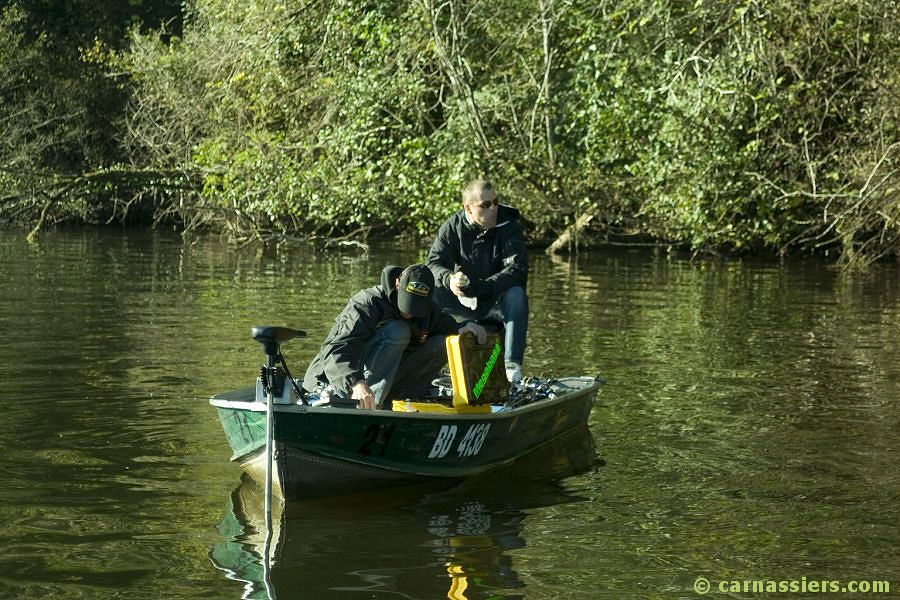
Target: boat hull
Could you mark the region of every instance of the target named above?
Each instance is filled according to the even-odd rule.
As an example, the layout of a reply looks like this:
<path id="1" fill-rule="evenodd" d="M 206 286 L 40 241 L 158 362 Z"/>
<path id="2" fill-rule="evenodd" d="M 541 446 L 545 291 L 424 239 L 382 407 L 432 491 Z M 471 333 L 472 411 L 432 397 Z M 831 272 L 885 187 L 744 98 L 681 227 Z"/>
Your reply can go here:
<path id="1" fill-rule="evenodd" d="M 587 422 L 599 384 L 588 378 L 566 378 L 570 391 L 518 408 L 492 413 L 469 414 L 412 413 L 389 411 L 369 411 L 295 405 L 275 405 L 274 419 L 275 462 L 279 488 L 286 489 L 351 481 L 368 483 L 375 487 L 408 477 L 462 477 L 477 474 L 509 463 L 563 434 Z M 256 479 L 264 477 L 266 404 L 256 402 L 253 388 L 215 396 L 210 402 L 217 408 L 224 430 L 234 452 L 232 459 L 239 462 Z"/>

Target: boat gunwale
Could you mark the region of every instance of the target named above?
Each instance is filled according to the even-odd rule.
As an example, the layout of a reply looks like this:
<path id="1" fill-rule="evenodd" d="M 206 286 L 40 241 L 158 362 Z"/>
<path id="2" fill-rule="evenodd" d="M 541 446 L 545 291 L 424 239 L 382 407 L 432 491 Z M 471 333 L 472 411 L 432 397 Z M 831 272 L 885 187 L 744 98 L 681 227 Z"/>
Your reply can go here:
<path id="1" fill-rule="evenodd" d="M 593 382 L 582 388 L 550 398 L 539 400 L 522 406 L 496 412 L 486 413 L 436 413 L 413 411 L 361 410 L 353 408 L 319 407 L 296 404 L 274 404 L 273 408 L 274 412 L 318 415 L 349 416 L 364 418 L 376 417 L 442 421 L 447 420 L 502 420 L 526 413 L 544 409 L 596 391 L 600 388 L 601 382 L 593 379 Z M 267 412 L 267 403 L 255 401 L 255 387 L 247 387 L 218 394 L 209 399 L 209 404 L 217 408 L 254 412 Z M 221 396 L 245 393 L 254 396 L 253 402 L 225 399 Z M 583 377 L 560 378 L 560 380 L 579 379 L 583 381 L 593 378 Z"/>

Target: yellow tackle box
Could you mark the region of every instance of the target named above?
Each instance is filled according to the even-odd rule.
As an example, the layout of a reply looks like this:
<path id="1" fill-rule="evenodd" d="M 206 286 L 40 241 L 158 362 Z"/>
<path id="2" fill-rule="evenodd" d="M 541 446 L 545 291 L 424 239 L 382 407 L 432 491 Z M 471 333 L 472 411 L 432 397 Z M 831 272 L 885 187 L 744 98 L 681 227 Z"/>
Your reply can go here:
<path id="1" fill-rule="evenodd" d="M 454 407 L 448 402 L 440 401 L 443 399 L 423 399 L 419 401 L 409 400 L 392 400 L 392 410 L 399 412 L 414 412 L 448 414 L 469 414 L 490 413 L 492 410 L 490 404 L 459 407 Z"/>
<path id="2" fill-rule="evenodd" d="M 453 390 L 453 407 L 498 404 L 505 402 L 508 396 L 509 386 L 505 373 L 503 339 L 499 333 L 489 333 L 484 344 L 478 344 L 474 335 L 470 334 L 447 336 L 446 341 L 448 360 Z"/>
<path id="3" fill-rule="evenodd" d="M 474 335 L 468 334 L 447 336 L 446 344 L 453 394 L 452 398 L 412 400 L 393 400 L 392 410 L 405 412 L 460 413 L 483 413 L 490 412 L 492 404 L 501 404 L 507 400 L 509 387 L 505 372 L 503 338 L 499 333 L 489 333 L 484 344 L 478 344 Z"/>

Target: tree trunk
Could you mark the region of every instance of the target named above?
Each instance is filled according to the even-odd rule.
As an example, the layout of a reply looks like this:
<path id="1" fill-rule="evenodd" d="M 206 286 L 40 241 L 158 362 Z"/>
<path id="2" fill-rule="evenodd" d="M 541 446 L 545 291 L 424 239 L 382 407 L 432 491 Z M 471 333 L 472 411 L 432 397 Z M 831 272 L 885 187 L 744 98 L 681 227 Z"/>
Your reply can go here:
<path id="1" fill-rule="evenodd" d="M 591 213 L 582 213 L 573 224 L 566 228 L 552 244 L 544 251 L 548 254 L 562 253 L 571 250 L 573 246 L 577 249 L 578 238 L 580 233 L 593 219 L 595 215 Z"/>

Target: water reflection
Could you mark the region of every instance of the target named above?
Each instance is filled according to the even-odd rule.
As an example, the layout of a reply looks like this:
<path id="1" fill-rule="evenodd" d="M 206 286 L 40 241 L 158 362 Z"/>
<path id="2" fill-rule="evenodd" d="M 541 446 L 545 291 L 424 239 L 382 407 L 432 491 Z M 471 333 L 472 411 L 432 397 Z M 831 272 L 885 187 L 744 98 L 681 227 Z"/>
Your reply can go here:
<path id="1" fill-rule="evenodd" d="M 417 481 L 401 487 L 305 501 L 299 498 L 273 510 L 273 541 L 271 572 L 264 571 L 265 518 L 263 489 L 246 474 L 230 497 L 219 530 L 225 539 L 210 551 L 211 560 L 228 578 L 243 584 L 243 598 L 333 597 L 338 594 L 350 597 L 370 597 L 374 593 L 387 592 L 407 598 L 431 599 L 445 596 L 454 600 L 490 597 L 499 590 L 515 590 L 523 587 L 508 551 L 527 546 L 522 527 L 531 509 L 583 501 L 582 497 L 565 489 L 564 478 L 591 470 L 599 464 L 590 432 L 585 427 L 556 440 L 508 468 L 460 481 Z"/>
<path id="2" fill-rule="evenodd" d="M 900 541 L 900 273 L 893 262 L 847 278 L 820 262 L 689 261 L 645 252 L 604 249 L 562 261 L 534 252 L 529 287 L 531 314 L 525 370 L 534 375 L 601 374 L 609 376 L 588 422 L 607 467 L 553 484 L 518 483 L 530 473 L 436 489 L 397 491 L 292 505 L 273 575 L 281 599 L 338 587 L 364 588 L 370 573 L 393 596 L 445 597 L 450 590 L 449 556 L 461 557 L 467 576 L 464 594 L 566 598 L 696 597 L 691 587 L 697 574 L 747 578 L 891 579 L 895 585 Z M 264 357 L 247 333 L 254 323 L 278 323 L 308 330 L 309 338 L 285 348 L 290 368 L 302 371 L 351 293 L 376 281 L 384 263 L 407 264 L 425 258 L 420 244 L 373 246 L 367 261 L 295 247 L 237 249 L 209 236 L 187 244 L 176 235 L 100 229 L 48 232 L 26 245 L 23 232 L 0 232 L 0 402 L 0 475 L 0 598 L 235 598 L 249 593 L 210 564 L 210 550 L 224 538 L 258 568 L 243 507 L 228 536 L 214 531 L 240 475 L 207 397 L 251 383 Z M 260 578 L 233 560 L 224 562 L 256 591 Z M 487 535 L 461 534 L 460 523 L 481 522 L 490 517 Z M 370 596 L 374 593 L 344 590 L 342 596 Z"/>

